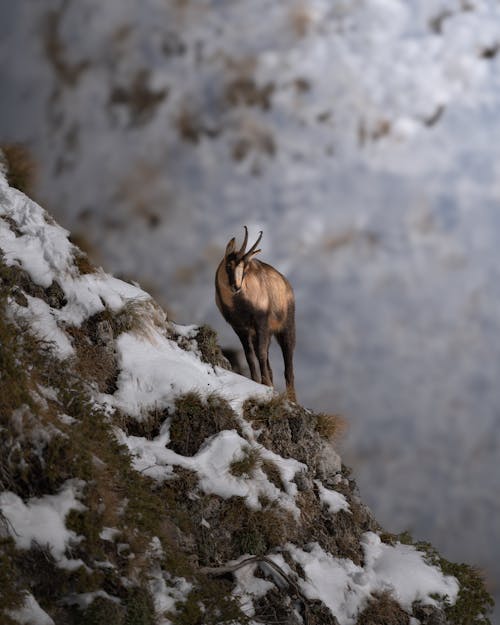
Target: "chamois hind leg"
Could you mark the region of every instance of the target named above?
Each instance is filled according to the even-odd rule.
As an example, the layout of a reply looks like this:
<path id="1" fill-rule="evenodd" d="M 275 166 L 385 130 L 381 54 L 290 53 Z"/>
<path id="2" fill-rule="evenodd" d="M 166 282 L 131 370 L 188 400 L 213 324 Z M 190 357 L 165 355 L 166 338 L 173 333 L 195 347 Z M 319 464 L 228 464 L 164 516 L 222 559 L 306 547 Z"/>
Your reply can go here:
<path id="1" fill-rule="evenodd" d="M 273 386 L 273 374 L 270 363 L 269 356 L 268 354 L 267 361 L 267 366 L 269 377 L 271 382 L 271 386 Z M 256 333 L 253 338 L 254 351 L 255 351 L 258 355 L 259 351 L 258 337 Z M 269 345 L 271 341 L 271 336 L 269 339 Z M 269 351 L 269 347 L 268 345 L 268 349 Z"/>
<path id="2" fill-rule="evenodd" d="M 262 322 L 257 329 L 257 356 L 259 363 L 261 375 L 261 383 L 272 387 L 273 385 L 272 371 L 269 364 L 269 350 L 271 335 L 265 322 Z"/>
<path id="3" fill-rule="evenodd" d="M 295 345 L 295 329 L 293 317 L 284 330 L 276 335 L 277 340 L 281 348 L 283 355 L 285 371 L 285 378 L 288 398 L 293 401 L 296 401 L 296 395 L 294 385 L 293 353 Z"/>
<path id="4" fill-rule="evenodd" d="M 249 335 L 248 331 L 242 330 L 237 332 L 238 336 L 242 344 L 252 380 L 260 383 L 260 377 L 257 370 L 256 361 L 256 356 L 254 348 L 254 341 Z"/>

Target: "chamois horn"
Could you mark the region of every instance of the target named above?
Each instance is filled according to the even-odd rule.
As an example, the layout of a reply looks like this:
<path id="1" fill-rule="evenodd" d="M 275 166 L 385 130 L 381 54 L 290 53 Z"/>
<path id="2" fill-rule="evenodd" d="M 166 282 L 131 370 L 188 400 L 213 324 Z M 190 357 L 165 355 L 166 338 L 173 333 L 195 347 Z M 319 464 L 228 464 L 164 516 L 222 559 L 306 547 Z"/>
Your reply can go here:
<path id="1" fill-rule="evenodd" d="M 245 234 L 243 243 L 240 249 L 237 254 L 237 257 L 241 259 L 245 254 L 245 249 L 247 244 L 248 238 L 248 230 L 245 224 L 244 228 L 245 230 Z"/>
<path id="2" fill-rule="evenodd" d="M 250 257 L 254 252 L 260 241 L 262 237 L 263 233 L 261 230 L 259 233 L 259 237 L 249 251 L 244 254 L 243 259 L 244 260 L 248 260 Z"/>

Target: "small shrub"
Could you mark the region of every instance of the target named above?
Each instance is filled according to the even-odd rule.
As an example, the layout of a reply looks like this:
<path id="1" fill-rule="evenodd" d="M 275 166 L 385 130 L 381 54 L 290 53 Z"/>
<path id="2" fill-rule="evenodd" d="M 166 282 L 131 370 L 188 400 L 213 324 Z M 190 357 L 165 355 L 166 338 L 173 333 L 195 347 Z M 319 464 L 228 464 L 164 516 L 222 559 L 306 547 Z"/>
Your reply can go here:
<path id="1" fill-rule="evenodd" d="M 13 562 L 20 579 L 25 581 L 26 585 L 36 597 L 42 597 L 47 604 L 54 604 L 63 596 L 73 593 L 91 592 L 99 589 L 102 584 L 103 578 L 103 572 L 93 572 L 81 566 L 77 569 L 69 571 L 58 567 L 50 550 L 45 546 L 33 543 L 32 547 L 28 550 L 18 551 L 13 555 Z"/>
<path id="2" fill-rule="evenodd" d="M 14 541 L 9 538 L 0 538 L 0 614 L 3 614 L 4 610 L 12 610 L 20 607 L 24 600 L 26 594 L 21 585 L 17 571 L 14 565 L 13 557 L 15 552 L 15 548 Z M 0 524 L 5 520 L 0 512 Z"/>
<path id="3" fill-rule="evenodd" d="M 141 587 L 134 587 L 128 591 L 125 601 L 126 615 L 124 625 L 155 625 L 156 622 L 154 605 L 152 597 L 149 591 Z"/>
<path id="4" fill-rule="evenodd" d="M 191 392 L 177 398 L 175 404 L 175 410 L 171 418 L 170 432 L 171 438 L 170 447 L 179 454 L 192 457 L 197 452 L 204 441 L 220 431 L 239 428 L 234 411 L 225 400 L 215 395 L 208 396 L 205 402 L 197 393 Z"/>
<path id="5" fill-rule="evenodd" d="M 158 436 L 162 426 L 168 416 L 168 412 L 164 410 L 155 409 L 151 410 L 148 414 L 143 416 L 139 419 L 121 414 L 115 416 L 114 421 L 130 436 L 144 437 L 151 440 Z"/>
<path id="6" fill-rule="evenodd" d="M 125 610 L 121 605 L 104 597 L 96 597 L 85 611 L 79 611 L 76 621 L 76 625 L 124 625 L 125 619 Z"/>
<path id="7" fill-rule="evenodd" d="M 184 601 L 176 604 L 176 611 L 167 615 L 172 625 L 245 625 L 251 622 L 249 618 L 245 616 L 236 600 L 231 595 L 231 584 L 222 578 L 218 579 L 200 579 Z"/>
<path id="8" fill-rule="evenodd" d="M 316 430 L 320 435 L 323 438 L 331 442 L 336 441 L 344 434 L 347 426 L 345 419 L 338 415 L 330 414 L 320 413 L 316 415 Z"/>
<path id="9" fill-rule="evenodd" d="M 420 551 L 425 552 L 428 562 L 440 568 L 444 575 L 454 576 L 459 582 L 459 592 L 456 602 L 452 605 L 444 597 L 444 610 L 449 621 L 455 625 L 490 625 L 489 615 L 494 605 L 494 601 L 486 589 L 483 577 L 478 569 L 464 563 L 453 563 L 440 556 L 433 546 L 426 542 L 417 542 L 413 545 Z"/>
<path id="10" fill-rule="evenodd" d="M 86 275 L 95 273 L 99 270 L 90 260 L 89 256 L 84 252 L 76 248 L 74 252 L 73 259 L 74 264 L 78 269 L 80 275 Z"/>
<path id="11" fill-rule="evenodd" d="M 88 321 L 80 327 L 71 326 L 67 328 L 67 333 L 71 336 L 75 354 L 74 362 L 76 371 L 85 379 L 94 383 L 99 391 L 103 393 L 113 393 L 116 389 L 116 383 L 118 372 L 114 349 L 98 340 L 93 333 L 89 331 L 89 326 L 90 320 L 86 320 Z"/>
<path id="12" fill-rule="evenodd" d="M 263 401 L 259 399 L 250 399 L 245 402 L 243 407 L 245 420 L 246 419 L 256 424 L 268 424 L 274 420 L 284 419 L 289 416 L 290 408 L 286 395 L 282 394 L 275 394 L 267 401 Z"/>
<path id="13" fill-rule="evenodd" d="M 264 555 L 274 548 L 282 545 L 297 538 L 298 527 L 290 513 L 278 508 L 272 503 L 265 509 L 253 511 L 247 509 L 244 503 L 234 499 L 231 513 L 238 516 L 228 521 L 233 525 L 233 545 L 235 549 L 235 558 L 244 554 L 259 555 Z"/>
<path id="14" fill-rule="evenodd" d="M 410 617 L 392 597 L 387 591 L 379 594 L 374 594 L 369 600 L 367 605 L 358 616 L 357 621 L 357 625 L 408 625 L 410 621 Z"/>

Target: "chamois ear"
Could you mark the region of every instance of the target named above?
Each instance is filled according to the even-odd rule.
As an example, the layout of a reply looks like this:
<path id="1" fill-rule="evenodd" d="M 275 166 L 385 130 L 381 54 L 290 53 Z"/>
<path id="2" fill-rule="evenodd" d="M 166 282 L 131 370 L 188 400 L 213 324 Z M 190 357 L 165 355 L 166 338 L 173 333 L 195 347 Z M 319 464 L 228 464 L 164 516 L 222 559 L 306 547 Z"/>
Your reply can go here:
<path id="1" fill-rule="evenodd" d="M 227 245 L 225 252 L 225 255 L 226 257 L 230 254 L 234 252 L 235 248 L 235 238 L 233 237 L 229 242 Z"/>

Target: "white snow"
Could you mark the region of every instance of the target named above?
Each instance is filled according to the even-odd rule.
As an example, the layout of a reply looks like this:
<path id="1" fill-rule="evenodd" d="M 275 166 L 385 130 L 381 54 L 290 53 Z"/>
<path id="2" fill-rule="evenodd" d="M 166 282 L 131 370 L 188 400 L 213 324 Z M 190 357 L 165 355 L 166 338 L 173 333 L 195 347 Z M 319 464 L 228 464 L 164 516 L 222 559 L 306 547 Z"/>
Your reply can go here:
<path id="1" fill-rule="evenodd" d="M 0 215 L 6 215 L 15 221 L 22 236 L 16 236 L 5 221 L 0 220 L 0 246 L 3 251 L 6 264 L 19 265 L 28 272 L 35 283 L 45 288 L 49 287 L 57 274 L 62 270 L 66 272 L 71 265 L 71 260 L 74 248 L 68 239 L 69 232 L 59 226 L 47 223 L 46 214 L 41 208 L 21 192 L 9 187 L 4 176 L 0 176 L 0 193 L 2 197 Z"/>
<path id="2" fill-rule="evenodd" d="M 70 570 L 76 569 L 84 563 L 78 559 L 69 559 L 64 555 L 67 547 L 79 541 L 79 537 L 73 531 L 66 528 L 65 519 L 70 510 L 84 510 L 85 508 L 79 500 L 79 495 L 83 482 L 79 480 L 68 480 L 56 495 L 45 495 L 39 498 L 30 498 L 26 503 L 14 493 L 7 491 L 0 493 L 0 510 L 8 521 L 8 529 L 18 548 L 23 549 L 30 549 L 33 543 L 43 547 L 47 547 L 60 567 Z"/>
<path id="3" fill-rule="evenodd" d="M 263 495 L 275 501 L 298 518 L 300 512 L 295 503 L 296 485 L 292 483 L 295 473 L 304 469 L 304 465 L 292 459 L 284 459 L 274 454 L 268 456 L 277 464 L 288 492 L 283 492 L 270 482 L 265 473 L 259 467 L 255 470 L 253 478 L 235 477 L 230 472 L 230 464 L 242 456 L 249 443 L 234 430 L 225 430 L 210 438 L 193 457 L 183 456 L 166 447 L 169 437 L 167 432 L 151 441 L 141 437 L 127 436 L 121 431 L 117 430 L 118 439 L 129 448 L 132 455 L 134 467 L 142 473 L 159 480 L 170 479 L 173 475 L 173 466 L 179 466 L 197 472 L 199 479 L 199 486 L 203 492 L 214 494 L 224 498 L 229 498 L 235 496 L 243 498 L 248 506 L 255 509 L 260 509 L 259 496 Z M 257 445 L 258 450 L 263 449 Z"/>
<path id="4" fill-rule="evenodd" d="M 318 480 L 313 481 L 318 489 L 319 499 L 326 504 L 330 512 L 334 514 L 341 510 L 350 511 L 349 505 L 344 495 L 336 491 L 327 488 Z"/>
<path id="5" fill-rule="evenodd" d="M 12 306 L 17 317 L 29 322 L 30 328 L 41 340 L 53 343 L 56 352 L 59 358 L 63 359 L 71 356 L 74 352 L 73 346 L 66 333 L 58 326 L 55 311 L 47 303 L 40 299 L 26 295 L 28 303 L 28 307 L 18 306 Z"/>
<path id="6" fill-rule="evenodd" d="M 185 601 L 193 586 L 183 578 L 173 578 L 159 566 L 152 569 L 149 578 L 149 585 L 153 598 L 156 612 L 159 616 L 158 625 L 170 625 L 171 621 L 167 619 L 163 616 L 165 612 L 175 612 L 175 605 L 179 602 Z"/>
<path id="7" fill-rule="evenodd" d="M 272 390 L 264 386 L 220 368 L 202 362 L 194 353 L 183 350 L 174 342 L 156 332 L 152 340 L 130 333 L 121 333 L 116 342 L 116 350 L 120 372 L 117 382 L 117 390 L 107 401 L 125 412 L 138 418 L 151 408 L 172 406 L 176 396 L 189 392 L 196 392 L 203 396 L 215 393 L 226 399 L 237 411 L 244 401 L 250 397 L 266 399 L 272 397 Z"/>
<path id="8" fill-rule="evenodd" d="M 107 527 L 103 527 L 103 528 L 100 533 L 99 536 L 102 540 L 113 542 L 118 535 L 120 535 L 121 531 L 116 528 Z"/>
<path id="9" fill-rule="evenodd" d="M 33 595 L 31 593 L 27 593 L 25 597 L 23 605 L 19 608 L 15 610 L 7 610 L 6 614 L 15 621 L 21 625 L 54 625 L 54 621 L 40 606 Z"/>
<path id="10" fill-rule="evenodd" d="M 53 341 L 58 355 L 62 360 L 73 353 L 71 342 L 62 329 L 65 324 L 79 326 L 85 319 L 107 307 L 115 313 L 132 300 L 139 302 L 150 300 L 150 296 L 136 286 L 117 279 L 98 269 L 93 273 L 80 275 L 74 263 L 75 247 L 68 241 L 68 231 L 53 223 L 42 208 L 19 191 L 8 186 L 4 174 L 0 176 L 0 216 L 4 215 L 14 221 L 18 231 L 17 236 L 7 222 L 0 218 L 0 248 L 3 253 L 3 261 L 8 265 L 18 266 L 27 272 L 35 284 L 47 289 L 55 280 L 59 283 L 67 301 L 61 309 L 50 308 L 44 301 L 27 295 L 28 307 L 18 306 L 16 310 L 20 317 L 30 322 L 32 328 L 42 339 Z"/>
<path id="11" fill-rule="evenodd" d="M 425 555 L 413 547 L 397 543 L 395 546 L 383 544 L 375 533 L 367 532 L 362 539 L 365 561 L 364 567 L 356 565 L 350 560 L 336 558 L 326 552 L 315 542 L 307 552 L 293 545 L 288 545 L 288 550 L 296 562 L 302 566 L 307 580 L 300 580 L 300 588 L 309 599 L 319 599 L 324 602 L 339 621 L 340 625 L 352 625 L 356 622 L 358 613 L 373 593 L 390 591 L 404 609 L 410 610 L 413 601 L 420 601 L 424 604 L 436 605 L 436 599 L 430 595 L 437 595 L 448 598 L 451 604 L 455 602 L 458 592 L 458 583 L 454 577 L 443 575 L 439 569 L 425 562 Z"/>
<path id="12" fill-rule="evenodd" d="M 273 583 L 260 577 L 256 577 L 255 574 L 259 566 L 259 563 L 252 563 L 239 568 L 234 573 L 234 577 L 236 581 L 236 586 L 233 592 L 233 596 L 238 600 L 242 610 L 247 616 L 252 617 L 255 611 L 253 601 L 263 596 L 274 587 Z M 227 563 L 232 566 L 239 563 L 250 556 L 244 555 L 237 560 Z"/>

